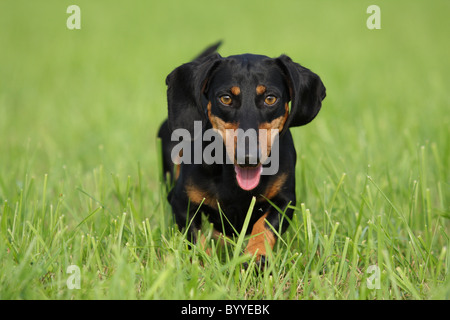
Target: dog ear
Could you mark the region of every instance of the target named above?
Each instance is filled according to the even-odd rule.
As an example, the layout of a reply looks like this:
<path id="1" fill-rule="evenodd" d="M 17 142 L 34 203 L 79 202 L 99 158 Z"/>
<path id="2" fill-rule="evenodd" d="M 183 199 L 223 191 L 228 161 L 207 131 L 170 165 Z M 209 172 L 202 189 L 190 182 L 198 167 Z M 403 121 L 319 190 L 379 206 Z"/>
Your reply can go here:
<path id="1" fill-rule="evenodd" d="M 205 99 L 203 95 L 209 77 L 221 58 L 218 53 L 201 56 L 193 61 L 182 65 L 170 73 L 166 78 L 168 106 L 168 117 L 169 127 L 171 131 L 181 128 L 187 129 L 193 138 L 194 121 L 202 121 L 203 128 L 206 123 Z"/>
<path id="2" fill-rule="evenodd" d="M 276 59 L 276 61 L 284 73 L 290 90 L 291 104 L 291 109 L 285 127 L 292 127 L 305 125 L 314 119 L 320 110 L 322 101 L 326 95 L 326 90 L 319 76 L 308 69 L 294 62 L 287 55 L 283 55 Z"/>

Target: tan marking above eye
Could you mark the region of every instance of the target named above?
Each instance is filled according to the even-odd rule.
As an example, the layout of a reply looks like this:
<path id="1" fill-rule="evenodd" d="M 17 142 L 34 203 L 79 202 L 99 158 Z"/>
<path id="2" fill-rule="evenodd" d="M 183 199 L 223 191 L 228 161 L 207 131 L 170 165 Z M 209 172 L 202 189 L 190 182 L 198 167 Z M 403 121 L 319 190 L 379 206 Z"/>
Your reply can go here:
<path id="1" fill-rule="evenodd" d="M 224 95 L 219 98 L 219 99 L 222 104 L 227 105 L 231 105 L 232 101 L 232 98 L 228 95 Z"/>
<path id="2" fill-rule="evenodd" d="M 237 96 L 238 95 L 240 94 L 240 88 L 236 86 L 233 86 L 230 91 L 231 91 L 232 94 Z"/>
<path id="3" fill-rule="evenodd" d="M 263 85 L 258 85 L 256 88 L 256 93 L 259 95 L 263 94 L 266 91 L 266 87 Z"/>

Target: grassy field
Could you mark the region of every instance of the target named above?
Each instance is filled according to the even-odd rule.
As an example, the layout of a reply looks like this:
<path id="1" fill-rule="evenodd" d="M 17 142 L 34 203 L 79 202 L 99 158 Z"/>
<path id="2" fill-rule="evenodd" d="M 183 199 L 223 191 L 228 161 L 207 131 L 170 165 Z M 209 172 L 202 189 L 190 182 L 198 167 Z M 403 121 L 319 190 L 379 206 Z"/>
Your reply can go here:
<path id="1" fill-rule="evenodd" d="M 216 1 L 75 1 L 81 10 L 81 30 L 69 30 L 66 26 L 68 1 L 16 1 L 0 1 L 0 299 L 449 299 L 450 175 L 450 41 L 449 1 Z M 319 74 L 328 89 L 320 115 L 310 125 L 292 130 L 298 153 L 296 176 L 298 206 L 290 228 L 276 244 L 266 272 L 256 273 L 251 259 L 241 255 L 246 240 L 241 237 L 220 248 L 213 240 L 207 243 L 213 254 L 209 257 L 201 247 L 189 248 L 185 236 L 176 229 L 165 197 L 167 188 L 160 183 L 156 131 L 167 114 L 165 76 L 174 68 L 194 57 L 205 47 L 221 39 L 225 42 L 220 51 L 224 56 L 249 52 L 276 57 L 284 53 Z M 381 30 L 368 30 L 366 8 L 373 3 L 381 7 Z M 80 273 L 67 273 L 70 265 L 77 266 Z M 72 287 L 76 275 L 80 280 L 78 289 Z M 243 262 L 251 263 L 248 269 L 241 268 Z"/>

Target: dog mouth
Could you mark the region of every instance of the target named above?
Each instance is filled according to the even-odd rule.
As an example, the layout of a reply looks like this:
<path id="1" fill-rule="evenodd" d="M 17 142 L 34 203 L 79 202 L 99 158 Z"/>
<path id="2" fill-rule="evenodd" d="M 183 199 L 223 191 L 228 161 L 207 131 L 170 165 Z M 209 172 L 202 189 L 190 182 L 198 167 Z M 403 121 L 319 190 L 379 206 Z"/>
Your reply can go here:
<path id="1" fill-rule="evenodd" d="M 247 166 L 243 167 L 238 165 L 234 165 L 234 167 L 238 184 L 243 190 L 249 191 L 255 188 L 259 183 L 261 175 L 263 168 L 261 164 L 256 165 L 258 166 Z"/>

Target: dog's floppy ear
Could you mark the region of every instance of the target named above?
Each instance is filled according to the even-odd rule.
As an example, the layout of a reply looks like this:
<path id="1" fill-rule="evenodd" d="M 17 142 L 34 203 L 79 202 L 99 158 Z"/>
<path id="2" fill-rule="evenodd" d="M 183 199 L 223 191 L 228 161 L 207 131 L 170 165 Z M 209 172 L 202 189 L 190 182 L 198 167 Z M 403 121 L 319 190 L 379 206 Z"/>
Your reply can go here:
<path id="1" fill-rule="evenodd" d="M 319 76 L 308 69 L 294 62 L 287 55 L 283 55 L 276 59 L 276 61 L 284 73 L 290 90 L 291 102 L 291 109 L 285 126 L 290 127 L 301 126 L 306 124 L 313 120 L 320 110 L 322 101 L 326 95 L 326 90 Z"/>
<path id="2" fill-rule="evenodd" d="M 216 65 L 217 65 L 221 58 L 218 53 L 201 56 L 193 61 L 182 65 L 170 73 L 166 78 L 168 106 L 168 117 L 169 127 L 171 131 L 181 128 L 188 129 L 193 138 L 194 121 L 202 121 L 203 127 L 206 122 L 206 117 L 203 93 L 207 84 L 208 78 Z"/>

